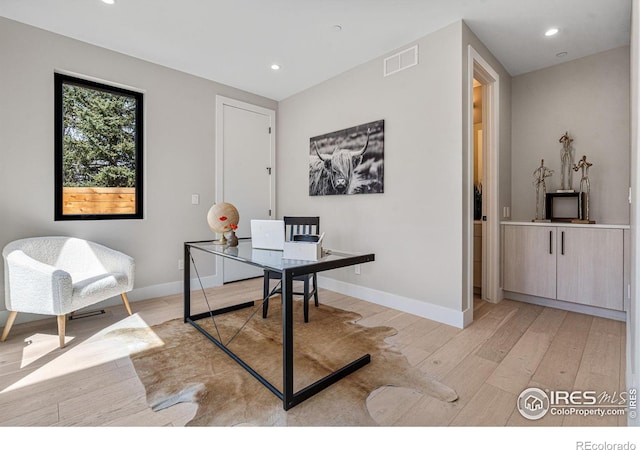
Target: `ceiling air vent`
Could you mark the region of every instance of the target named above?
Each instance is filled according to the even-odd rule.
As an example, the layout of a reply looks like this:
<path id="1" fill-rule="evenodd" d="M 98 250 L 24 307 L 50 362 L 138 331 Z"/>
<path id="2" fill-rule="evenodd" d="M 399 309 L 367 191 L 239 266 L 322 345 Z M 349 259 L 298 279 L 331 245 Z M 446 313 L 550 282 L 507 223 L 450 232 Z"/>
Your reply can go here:
<path id="1" fill-rule="evenodd" d="M 418 47 L 417 45 L 397 53 L 384 59 L 383 66 L 383 73 L 385 77 L 418 64 Z"/>

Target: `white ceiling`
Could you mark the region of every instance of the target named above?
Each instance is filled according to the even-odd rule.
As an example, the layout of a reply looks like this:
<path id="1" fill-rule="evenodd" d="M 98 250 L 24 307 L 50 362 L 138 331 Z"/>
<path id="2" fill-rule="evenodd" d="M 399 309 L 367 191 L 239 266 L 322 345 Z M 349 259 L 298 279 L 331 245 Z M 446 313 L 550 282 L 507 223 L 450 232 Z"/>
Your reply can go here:
<path id="1" fill-rule="evenodd" d="M 5 17 L 274 99 L 281 100 L 461 19 L 465 22 L 513 76 L 609 49 L 629 44 L 631 0 L 174 0 L 118 0 L 111 7 L 98 0 L 0 0 L 0 15 Z M 545 38 L 542 33 L 550 26 L 561 28 L 554 38 Z M 269 67 L 275 61 L 283 67 L 275 73 Z M 554 56 L 560 52 L 568 52 L 564 59 Z M 334 31 L 334 25 L 341 25 L 342 31 Z"/>

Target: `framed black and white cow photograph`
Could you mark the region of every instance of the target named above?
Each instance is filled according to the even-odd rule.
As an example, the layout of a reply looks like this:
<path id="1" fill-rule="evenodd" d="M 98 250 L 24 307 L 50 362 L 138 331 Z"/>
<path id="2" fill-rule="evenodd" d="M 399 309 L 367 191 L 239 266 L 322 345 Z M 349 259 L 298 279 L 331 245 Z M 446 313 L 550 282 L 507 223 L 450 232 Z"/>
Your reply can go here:
<path id="1" fill-rule="evenodd" d="M 309 183 L 309 196 L 383 193 L 384 169 L 384 120 L 376 121 L 310 138 Z"/>

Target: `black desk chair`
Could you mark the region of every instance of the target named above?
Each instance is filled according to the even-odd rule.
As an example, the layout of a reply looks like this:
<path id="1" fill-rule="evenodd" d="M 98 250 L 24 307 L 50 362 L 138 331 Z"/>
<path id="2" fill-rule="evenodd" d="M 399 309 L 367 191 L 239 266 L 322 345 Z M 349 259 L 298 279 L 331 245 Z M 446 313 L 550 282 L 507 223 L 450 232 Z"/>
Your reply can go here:
<path id="1" fill-rule="evenodd" d="M 296 217 L 284 216 L 285 230 L 285 235 L 289 241 L 293 241 L 295 235 L 319 235 L 319 217 Z M 302 295 L 304 300 L 304 322 L 308 322 L 309 299 L 314 296 L 315 306 L 319 307 L 317 283 L 317 277 L 316 273 L 294 276 L 293 281 L 303 281 L 303 292 L 293 292 L 294 295 Z M 270 289 L 270 280 L 274 279 L 281 280 L 281 273 L 265 270 L 264 275 L 263 310 L 263 318 L 267 317 L 269 303 Z M 270 293 L 273 295 L 277 293 L 282 293 L 281 288 Z M 310 282 L 313 283 L 310 290 Z"/>

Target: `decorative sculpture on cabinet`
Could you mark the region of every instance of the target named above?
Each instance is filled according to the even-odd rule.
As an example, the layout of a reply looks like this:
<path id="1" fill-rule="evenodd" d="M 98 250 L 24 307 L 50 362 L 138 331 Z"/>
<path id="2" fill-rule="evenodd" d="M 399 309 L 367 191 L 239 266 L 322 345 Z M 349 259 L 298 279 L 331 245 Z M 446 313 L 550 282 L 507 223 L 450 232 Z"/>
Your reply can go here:
<path id="1" fill-rule="evenodd" d="M 589 169 L 593 164 L 587 161 L 586 155 L 583 155 L 582 159 L 572 169 L 577 172 L 578 170 L 582 171 L 580 182 L 579 209 L 579 219 L 574 221 L 580 223 L 594 223 L 596 222 L 589 219 L 589 207 L 590 185 L 588 174 Z"/>
<path id="2" fill-rule="evenodd" d="M 536 188 L 536 209 L 535 218 L 533 221 L 539 222 L 540 221 L 549 221 L 545 219 L 546 203 L 546 185 L 545 178 L 550 177 L 553 173 L 553 171 L 544 166 L 544 159 L 542 159 L 541 164 L 533 173 L 534 181 L 533 183 Z M 540 208 L 540 199 L 542 199 L 542 208 Z"/>
<path id="3" fill-rule="evenodd" d="M 562 169 L 561 188 L 556 191 L 558 192 L 574 192 L 572 185 L 573 152 L 573 149 L 571 145 L 573 139 L 569 137 L 568 132 L 564 132 L 566 133 L 558 140 L 563 146 L 561 157 Z"/>

